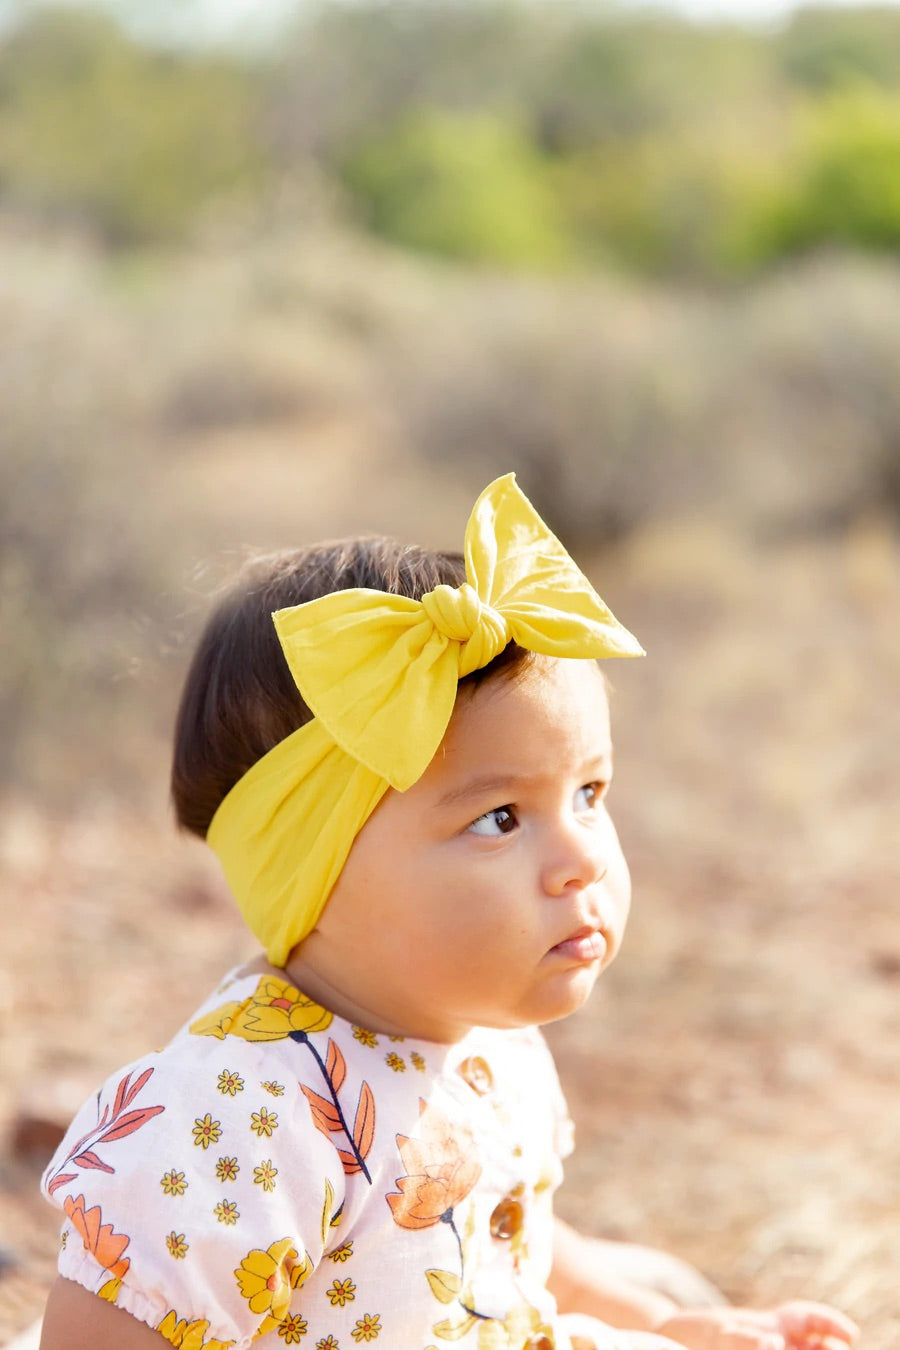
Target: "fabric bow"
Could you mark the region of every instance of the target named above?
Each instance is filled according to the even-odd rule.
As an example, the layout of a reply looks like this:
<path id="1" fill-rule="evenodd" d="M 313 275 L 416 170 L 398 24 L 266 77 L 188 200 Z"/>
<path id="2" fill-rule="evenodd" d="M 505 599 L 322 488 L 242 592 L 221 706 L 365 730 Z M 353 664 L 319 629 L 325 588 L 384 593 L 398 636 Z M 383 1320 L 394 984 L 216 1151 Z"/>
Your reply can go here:
<path id="1" fill-rule="evenodd" d="M 487 665 L 511 641 L 533 652 L 553 657 L 584 658 L 643 655 L 640 644 L 616 619 L 526 498 L 510 473 L 492 482 L 481 494 L 468 521 L 465 537 L 466 582 L 458 588 L 441 585 L 418 601 L 364 588 L 340 591 L 272 615 L 292 675 L 305 702 L 336 743 L 348 754 L 402 792 L 418 780 L 436 753 L 452 715 L 459 679 Z"/>

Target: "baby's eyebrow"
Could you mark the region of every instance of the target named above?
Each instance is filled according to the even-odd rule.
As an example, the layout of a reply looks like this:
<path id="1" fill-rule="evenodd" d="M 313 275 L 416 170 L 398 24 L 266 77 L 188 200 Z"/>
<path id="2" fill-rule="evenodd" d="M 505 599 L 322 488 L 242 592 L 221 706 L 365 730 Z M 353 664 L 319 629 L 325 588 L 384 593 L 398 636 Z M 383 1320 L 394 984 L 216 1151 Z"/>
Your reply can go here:
<path id="1" fill-rule="evenodd" d="M 449 805 L 464 799 L 472 798 L 498 792 L 504 795 L 515 795 L 518 790 L 535 782 L 534 778 L 524 775 L 502 774 L 483 775 L 468 779 L 457 787 L 451 789 L 440 797 L 438 801 L 439 806 Z"/>
<path id="2" fill-rule="evenodd" d="M 439 798 L 437 803 L 439 807 L 451 805 L 460 801 L 497 793 L 508 798 L 513 798 L 524 788 L 532 787 L 544 780 L 542 775 L 532 775 L 509 772 L 496 772 L 475 776 L 450 789 Z M 587 780 L 592 774 L 610 778 L 612 771 L 612 750 L 610 748 L 588 759 L 582 767 L 581 774 Z"/>

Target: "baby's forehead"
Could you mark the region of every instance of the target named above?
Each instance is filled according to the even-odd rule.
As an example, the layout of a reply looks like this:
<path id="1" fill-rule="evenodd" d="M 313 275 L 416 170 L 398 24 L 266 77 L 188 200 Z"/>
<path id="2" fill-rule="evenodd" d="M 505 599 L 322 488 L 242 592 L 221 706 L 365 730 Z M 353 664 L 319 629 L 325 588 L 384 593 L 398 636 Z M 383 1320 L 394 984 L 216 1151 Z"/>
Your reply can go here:
<path id="1" fill-rule="evenodd" d="M 594 661 L 542 658 L 507 678 L 497 677 L 460 696 L 446 735 L 431 767 L 445 774 L 490 770 L 491 766 L 520 773 L 537 773 L 558 762 L 560 767 L 611 754 L 611 735 L 605 678 Z"/>

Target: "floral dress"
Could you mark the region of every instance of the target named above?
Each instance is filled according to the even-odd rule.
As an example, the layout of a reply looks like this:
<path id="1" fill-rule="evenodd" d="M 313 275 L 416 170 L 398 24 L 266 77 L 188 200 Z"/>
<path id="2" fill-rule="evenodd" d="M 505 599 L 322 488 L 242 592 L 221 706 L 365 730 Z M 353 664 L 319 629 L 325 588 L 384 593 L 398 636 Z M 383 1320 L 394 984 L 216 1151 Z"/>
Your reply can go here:
<path id="1" fill-rule="evenodd" d="M 438 1350 L 453 1343 L 471 1350 L 568 1350 L 570 1342 L 545 1286 L 551 1263 L 551 1202 L 572 1132 L 550 1054 L 537 1030 L 474 1030 L 454 1047 L 376 1033 L 341 1020 L 277 976 L 233 973 L 164 1049 L 115 1074 L 77 1116 L 43 1177 L 44 1193 L 64 1211 L 59 1273 L 121 1307 L 184 1350 L 293 1345 L 338 1350 L 378 1342 L 387 1350 Z"/>

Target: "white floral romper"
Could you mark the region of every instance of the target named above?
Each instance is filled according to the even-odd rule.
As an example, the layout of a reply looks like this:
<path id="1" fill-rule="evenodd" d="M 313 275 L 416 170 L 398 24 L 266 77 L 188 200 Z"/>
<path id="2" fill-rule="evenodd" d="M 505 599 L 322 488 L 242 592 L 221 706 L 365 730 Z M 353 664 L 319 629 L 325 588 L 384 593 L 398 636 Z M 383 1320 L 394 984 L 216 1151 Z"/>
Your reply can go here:
<path id="1" fill-rule="evenodd" d="M 572 1134 L 552 1060 L 539 1032 L 475 1030 L 455 1047 L 373 1033 L 335 1016 L 274 975 L 232 974 L 164 1050 L 146 1056 L 113 1077 L 80 1111 L 43 1177 L 44 1192 L 65 1214 L 59 1272 L 158 1330 L 172 1345 L 189 1350 L 296 1345 L 335 1350 L 378 1342 L 385 1350 L 436 1350 L 454 1343 L 469 1350 L 568 1350 L 570 1341 L 545 1286 L 551 1263 L 551 1199 Z"/>

